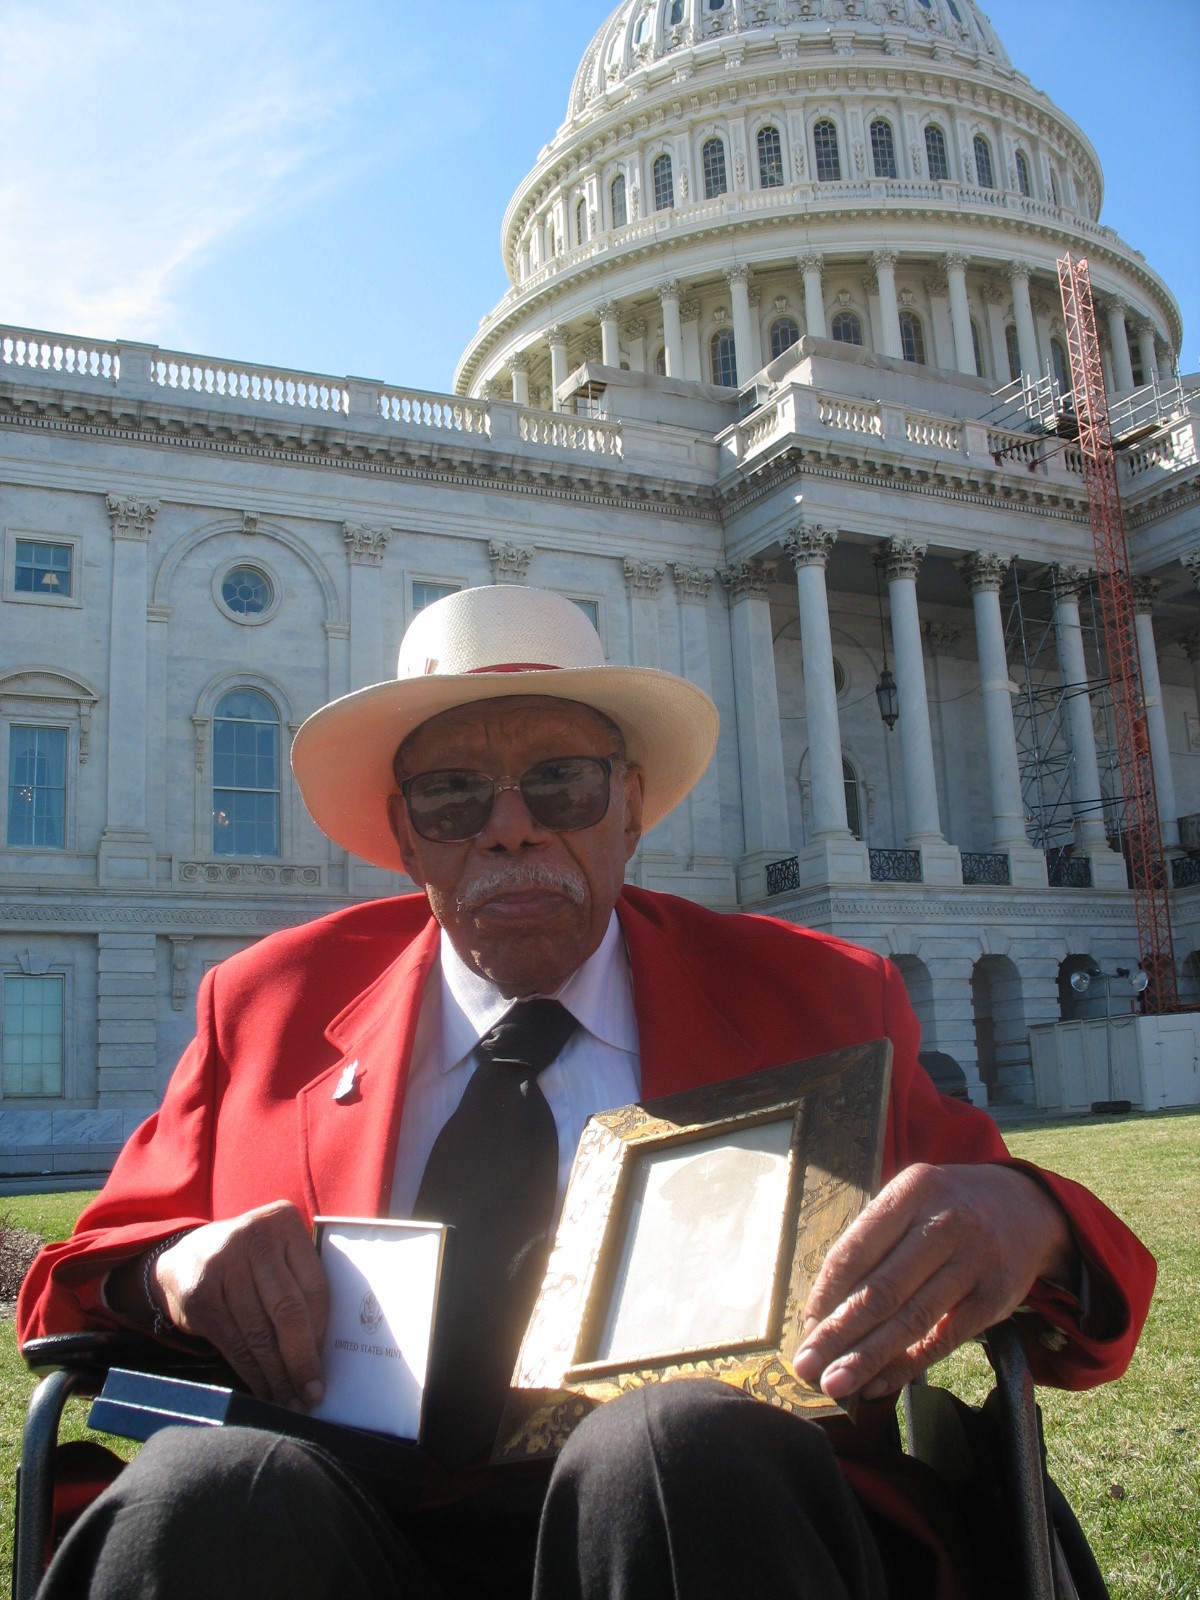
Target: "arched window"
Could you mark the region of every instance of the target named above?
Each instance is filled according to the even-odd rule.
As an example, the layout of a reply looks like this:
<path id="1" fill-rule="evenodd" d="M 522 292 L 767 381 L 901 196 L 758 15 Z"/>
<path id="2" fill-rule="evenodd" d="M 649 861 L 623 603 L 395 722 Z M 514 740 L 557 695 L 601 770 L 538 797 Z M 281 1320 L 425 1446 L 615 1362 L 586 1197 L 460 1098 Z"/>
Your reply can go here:
<path id="1" fill-rule="evenodd" d="M 832 340 L 858 346 L 863 346 L 863 336 L 861 320 L 854 311 L 840 311 L 833 318 L 830 329 Z"/>
<path id="2" fill-rule="evenodd" d="M 758 131 L 757 141 L 758 164 L 760 187 L 765 188 L 782 186 L 784 182 L 784 175 L 781 139 L 778 129 L 773 126 L 765 126 Z"/>
<path id="3" fill-rule="evenodd" d="M 1032 192 L 1028 162 L 1023 152 L 1017 149 L 1015 156 L 1015 163 L 1018 188 L 1021 195 L 1025 197 L 1030 197 Z"/>
<path id="4" fill-rule="evenodd" d="M 836 125 L 830 119 L 821 119 L 813 126 L 813 138 L 817 179 L 822 182 L 839 181 L 841 177 L 838 139 Z"/>
<path id="5" fill-rule="evenodd" d="M 994 180 L 991 151 L 987 141 L 982 135 L 976 135 L 972 141 L 978 186 L 990 189 L 994 187 Z"/>
<path id="6" fill-rule="evenodd" d="M 655 373 L 659 376 L 666 376 L 666 351 L 665 346 L 660 346 L 657 351 L 655 356 L 654 367 Z"/>
<path id="7" fill-rule="evenodd" d="M 770 326 L 770 345 L 771 359 L 773 360 L 799 341 L 800 331 L 796 320 L 790 316 L 783 316 L 776 319 Z"/>
<path id="8" fill-rule="evenodd" d="M 548 258 L 553 258 L 556 253 L 557 242 L 555 225 L 552 219 L 547 222 L 547 252 Z"/>
<path id="9" fill-rule="evenodd" d="M 626 181 L 623 174 L 618 174 L 612 182 L 610 191 L 611 207 L 611 224 L 613 228 L 619 228 L 627 225 L 628 219 L 626 192 Z"/>
<path id="10" fill-rule="evenodd" d="M 712 199 L 726 193 L 728 188 L 724 146 L 720 138 L 711 138 L 704 143 L 702 150 L 702 168 L 705 199 Z"/>
<path id="11" fill-rule="evenodd" d="M 1071 381 L 1065 349 L 1059 339 L 1052 337 L 1050 341 L 1050 350 L 1053 376 L 1062 395 L 1071 394 L 1073 387 Z"/>
<path id="12" fill-rule="evenodd" d="M 926 364 L 926 357 L 922 326 L 919 318 L 912 310 L 900 310 L 899 319 L 902 354 L 904 360 L 922 365 Z"/>
<path id="13" fill-rule="evenodd" d="M 847 817 L 847 824 L 854 837 L 861 840 L 863 836 L 862 829 L 862 808 L 859 782 L 849 761 L 843 757 L 842 763 Z"/>
<path id="14" fill-rule="evenodd" d="M 982 348 L 978 324 L 972 319 L 970 324 L 973 354 L 976 375 L 982 377 L 983 372 Z"/>
<path id="15" fill-rule="evenodd" d="M 950 176 L 946 139 L 943 130 L 935 124 L 929 124 L 925 130 L 925 142 L 928 174 L 931 181 L 948 181 Z"/>
<path id="16" fill-rule="evenodd" d="M 875 119 L 870 126 L 870 135 L 874 176 L 878 178 L 886 178 L 895 179 L 898 175 L 895 153 L 893 130 L 890 124 L 884 119 Z"/>
<path id="17" fill-rule="evenodd" d="M 257 690 L 237 689 L 224 694 L 215 707 L 213 722 L 212 848 L 215 855 L 250 857 L 278 856 L 280 835 L 280 731 L 278 711 L 266 696 Z"/>
<path id="18" fill-rule="evenodd" d="M 732 329 L 723 326 L 713 335 L 710 344 L 712 380 L 715 385 L 727 387 L 736 387 L 738 382 L 734 335 Z"/>
<path id="19" fill-rule="evenodd" d="M 1059 187 L 1056 173 L 1053 168 L 1049 168 L 1049 177 L 1050 191 L 1052 203 L 1057 207 L 1061 204 Z"/>
<path id="20" fill-rule="evenodd" d="M 672 0 L 670 16 L 670 25 L 675 26 L 679 25 L 683 22 L 684 12 L 684 0 Z"/>
<path id="21" fill-rule="evenodd" d="M 1022 375 L 1018 337 L 1015 325 L 1007 324 L 1005 331 L 1005 340 L 1010 379 L 1014 381 Z"/>
<path id="22" fill-rule="evenodd" d="M 655 158 L 652 168 L 655 210 L 662 210 L 674 208 L 673 170 L 670 156 L 664 153 Z"/>
<path id="23" fill-rule="evenodd" d="M 1132 375 L 1135 387 L 1142 387 L 1148 380 L 1144 370 L 1139 343 L 1131 334 L 1127 334 L 1126 342 L 1129 353 Z"/>

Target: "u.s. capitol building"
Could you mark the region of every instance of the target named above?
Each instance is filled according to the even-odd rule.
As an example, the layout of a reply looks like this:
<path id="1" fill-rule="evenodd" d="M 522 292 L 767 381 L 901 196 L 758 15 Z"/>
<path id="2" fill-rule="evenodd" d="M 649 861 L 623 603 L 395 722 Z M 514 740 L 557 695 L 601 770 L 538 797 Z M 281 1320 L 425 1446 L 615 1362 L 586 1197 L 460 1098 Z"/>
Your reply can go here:
<path id="1" fill-rule="evenodd" d="M 410 885 L 331 846 L 308 820 L 288 773 L 288 744 L 299 722 L 326 700 L 391 675 L 404 626 L 429 599 L 466 584 L 529 583 L 563 592 L 589 611 L 612 661 L 663 666 L 705 687 L 723 715 L 718 759 L 686 806 L 642 841 L 631 878 L 720 907 L 767 911 L 861 941 L 899 963 L 931 1049 L 954 1056 L 981 1104 L 1071 1108 L 1080 1094 L 1030 1046 L 1052 1024 L 1131 1008 L 1117 971 L 1138 964 L 1081 457 L 1053 428 L 1071 384 L 1055 261 L 1068 251 L 1089 261 L 1118 454 L 1181 997 L 1195 1003 L 1200 932 L 1200 405 L 1176 372 L 1182 331 L 1176 300 L 1140 253 L 1099 222 L 1103 178 L 1088 138 L 1018 71 L 972 0 L 625 0 L 600 27 L 571 85 L 566 119 L 508 205 L 501 236 L 511 288 L 480 326 L 446 394 L 16 328 L 0 328 L 0 506 L 4 535 L 0 686 L 3 1063 L 0 1174 L 102 1167 L 157 1099 L 191 1028 L 195 991 L 205 969 L 264 932 Z M 1103 975 L 1082 999 L 1068 981 L 1080 969 Z"/>

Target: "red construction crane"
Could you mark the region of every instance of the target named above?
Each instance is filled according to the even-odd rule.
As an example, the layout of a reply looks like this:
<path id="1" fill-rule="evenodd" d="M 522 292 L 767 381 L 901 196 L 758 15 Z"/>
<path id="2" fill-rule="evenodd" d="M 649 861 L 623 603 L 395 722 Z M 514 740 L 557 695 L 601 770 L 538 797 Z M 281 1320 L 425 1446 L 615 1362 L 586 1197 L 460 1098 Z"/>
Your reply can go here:
<path id="1" fill-rule="evenodd" d="M 1146 1010 L 1156 1014 L 1176 1009 L 1178 1001 L 1166 871 L 1148 731 L 1127 541 L 1119 496 L 1112 439 L 1088 264 L 1069 255 L 1057 261 L 1097 572 L 1097 583 L 1110 678 L 1119 765 L 1124 799 L 1128 865 L 1142 968 L 1147 973 Z"/>

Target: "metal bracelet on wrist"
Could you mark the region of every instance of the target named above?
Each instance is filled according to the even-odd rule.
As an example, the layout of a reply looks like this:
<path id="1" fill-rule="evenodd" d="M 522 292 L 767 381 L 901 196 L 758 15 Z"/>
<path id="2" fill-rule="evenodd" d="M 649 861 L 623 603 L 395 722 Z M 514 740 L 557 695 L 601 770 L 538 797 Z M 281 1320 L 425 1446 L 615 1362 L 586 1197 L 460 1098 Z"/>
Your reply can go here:
<path id="1" fill-rule="evenodd" d="M 161 1309 L 152 1292 L 152 1274 L 154 1266 L 159 1257 L 193 1230 L 189 1228 L 180 1230 L 159 1241 L 146 1255 L 143 1267 L 142 1282 L 144 1297 L 153 1319 L 152 1333 L 156 1337 L 160 1336 L 173 1325 Z"/>

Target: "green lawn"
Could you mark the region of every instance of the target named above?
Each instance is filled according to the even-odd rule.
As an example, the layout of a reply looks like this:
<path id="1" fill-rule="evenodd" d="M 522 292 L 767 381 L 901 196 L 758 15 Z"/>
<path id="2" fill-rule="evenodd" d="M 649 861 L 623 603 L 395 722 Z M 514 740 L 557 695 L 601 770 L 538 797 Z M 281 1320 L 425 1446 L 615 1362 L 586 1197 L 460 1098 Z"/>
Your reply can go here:
<path id="1" fill-rule="evenodd" d="M 1051 1468 L 1084 1526 L 1116 1600 L 1200 1600 L 1200 1316 L 1200 1114 L 1098 1119 L 1013 1132 L 1007 1138 L 1013 1152 L 1086 1183 L 1126 1219 L 1155 1253 L 1161 1273 L 1150 1320 L 1131 1370 L 1122 1382 L 1084 1395 L 1041 1391 Z M 8 1592 L 12 1510 L 11 1490 L 19 1444 L 20 1419 L 31 1383 L 16 1354 L 11 1323 L 0 1326 L 0 1594 Z M 86 1194 L 53 1194 L 0 1201 L 14 1222 L 54 1238 L 66 1236 Z M 958 1353 L 934 1375 L 972 1400 L 985 1389 L 985 1363 L 977 1350 Z M 82 1432 L 83 1404 L 70 1425 Z"/>

